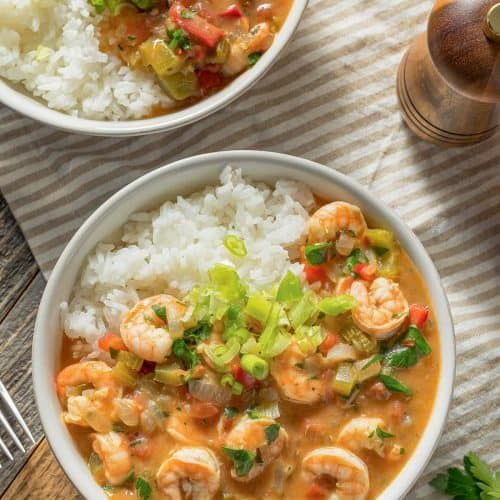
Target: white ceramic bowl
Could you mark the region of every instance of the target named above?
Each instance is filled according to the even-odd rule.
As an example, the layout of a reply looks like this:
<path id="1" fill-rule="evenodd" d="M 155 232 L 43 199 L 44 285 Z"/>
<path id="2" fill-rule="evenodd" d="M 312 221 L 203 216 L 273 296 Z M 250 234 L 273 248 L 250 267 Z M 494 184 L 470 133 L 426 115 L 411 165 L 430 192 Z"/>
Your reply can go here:
<path id="1" fill-rule="evenodd" d="M 428 287 L 438 322 L 441 346 L 441 372 L 436 399 L 429 422 L 415 451 L 395 481 L 393 481 L 380 498 L 388 500 L 403 498 L 425 467 L 437 444 L 443 428 L 452 394 L 455 368 L 455 351 L 453 326 L 448 305 L 437 271 L 422 245 L 408 227 L 375 197 L 345 176 L 325 167 L 307 160 L 275 153 L 252 151 L 230 151 L 197 156 L 181 160 L 153 171 L 128 185 L 113 196 L 94 212 L 73 237 L 56 264 L 43 295 L 36 321 L 33 345 L 33 377 L 36 398 L 43 426 L 50 445 L 62 467 L 78 490 L 87 498 L 100 498 L 104 495 L 92 479 L 85 462 L 79 454 L 65 426 L 61 421 L 61 407 L 55 392 L 54 379 L 58 370 L 62 337 L 59 319 L 59 304 L 67 299 L 87 254 L 93 250 L 96 244 L 121 226 L 132 212 L 157 206 L 166 199 L 174 199 L 179 194 L 187 195 L 207 185 L 215 184 L 222 167 L 229 164 L 242 169 L 244 173 L 256 180 L 271 183 L 279 178 L 296 179 L 307 184 L 317 193 L 329 199 L 343 199 L 359 205 L 370 221 L 391 229 L 419 270 Z"/>
<path id="2" fill-rule="evenodd" d="M 309 0 L 294 0 L 288 16 L 270 48 L 265 52 L 256 65 L 244 72 L 226 87 L 219 92 L 185 109 L 158 117 L 145 119 L 124 121 L 114 121 L 92 120 L 71 116 L 65 113 L 48 108 L 45 103 L 28 93 L 19 85 L 13 85 L 0 78 L 0 101 L 9 107 L 33 119 L 68 132 L 73 132 L 83 134 L 105 136 L 135 136 L 167 131 L 195 122 L 211 114 L 225 106 L 243 94 L 265 74 L 277 59 L 296 29 Z"/>

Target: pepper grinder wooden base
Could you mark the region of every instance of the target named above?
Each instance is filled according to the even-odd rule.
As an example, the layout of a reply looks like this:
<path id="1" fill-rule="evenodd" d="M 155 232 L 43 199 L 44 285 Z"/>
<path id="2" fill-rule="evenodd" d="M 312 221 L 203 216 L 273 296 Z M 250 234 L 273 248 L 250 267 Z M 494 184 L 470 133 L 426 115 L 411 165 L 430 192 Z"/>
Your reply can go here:
<path id="1" fill-rule="evenodd" d="M 492 4 L 491 0 L 481 4 L 479 0 L 442 1 L 438 0 L 429 21 L 428 32 L 416 38 L 401 61 L 397 77 L 397 92 L 403 119 L 412 131 L 425 140 L 443 146 L 468 146 L 487 139 L 500 129 L 500 108 L 498 94 L 500 67 L 500 58 L 497 51 L 498 45 L 494 44 L 483 35 L 480 21 Z M 448 27 L 459 17 L 453 9 L 457 7 L 457 2 L 473 11 L 477 20 L 473 37 L 478 31 L 485 40 L 479 39 L 483 46 L 477 47 L 478 60 L 486 52 L 491 66 L 489 79 L 485 77 L 479 88 L 473 77 L 475 62 L 469 58 L 470 46 L 459 48 L 457 42 L 447 45 L 451 33 L 465 45 L 472 15 L 456 22 L 457 26 L 452 30 Z M 462 65 L 457 68 L 456 60 Z"/>

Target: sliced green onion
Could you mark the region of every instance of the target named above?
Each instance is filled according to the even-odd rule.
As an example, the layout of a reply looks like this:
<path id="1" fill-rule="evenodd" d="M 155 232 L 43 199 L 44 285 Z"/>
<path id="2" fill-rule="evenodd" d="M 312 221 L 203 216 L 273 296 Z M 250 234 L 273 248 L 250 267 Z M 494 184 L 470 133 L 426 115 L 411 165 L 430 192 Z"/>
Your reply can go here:
<path id="1" fill-rule="evenodd" d="M 353 364 L 345 362 L 339 365 L 332 384 L 332 389 L 336 392 L 346 397 L 350 395 L 355 386 L 357 382 L 357 372 Z"/>
<path id="2" fill-rule="evenodd" d="M 232 387 L 232 386 L 235 380 L 231 373 L 226 373 L 221 377 L 220 382 L 221 385 L 224 386 Z"/>
<path id="3" fill-rule="evenodd" d="M 313 292 L 304 294 L 304 295 L 297 304 L 295 304 L 289 312 L 289 317 L 291 325 L 295 330 L 304 324 L 314 315 L 316 308 L 316 302 L 312 293 Z"/>
<path id="4" fill-rule="evenodd" d="M 318 325 L 314 326 L 302 326 L 297 329 L 295 334 L 295 338 L 298 345 L 304 354 L 309 355 L 315 353 L 318 346 L 324 341 L 326 337 L 326 333 L 322 327 Z"/>
<path id="5" fill-rule="evenodd" d="M 132 352 L 120 350 L 117 354 L 116 359 L 122 362 L 129 368 L 133 371 L 137 372 L 142 368 L 143 360 Z"/>
<path id="6" fill-rule="evenodd" d="M 321 300 L 317 306 L 318 310 L 330 316 L 336 316 L 344 313 L 349 311 L 356 307 L 357 303 L 356 299 L 353 296 L 346 294 L 328 297 Z"/>
<path id="7" fill-rule="evenodd" d="M 250 296 L 244 310 L 245 314 L 258 321 L 263 325 L 265 325 L 271 311 L 272 304 L 262 295 L 258 294 Z"/>
<path id="8" fill-rule="evenodd" d="M 324 263 L 328 258 L 328 254 L 329 250 L 333 248 L 333 242 L 329 242 L 325 243 L 318 243 L 305 246 L 305 256 L 310 265 L 319 265 Z"/>
<path id="9" fill-rule="evenodd" d="M 409 387 L 403 384 L 399 381 L 393 377 L 385 374 L 380 374 L 378 377 L 379 379 L 389 390 L 402 393 L 406 395 L 411 395 L 412 391 Z"/>
<path id="10" fill-rule="evenodd" d="M 282 309 L 278 303 L 274 303 L 271 308 L 268 320 L 258 342 L 260 355 L 266 358 L 277 356 L 287 348 L 290 342 L 290 335 L 285 331 L 279 328 L 279 321 Z"/>
<path id="11" fill-rule="evenodd" d="M 177 365 L 156 365 L 154 373 L 154 380 L 163 384 L 171 386 L 183 386 L 186 380 L 187 372 L 181 369 Z"/>
<path id="12" fill-rule="evenodd" d="M 269 403 L 259 405 L 253 408 L 248 410 L 247 413 L 249 417 L 254 419 L 261 418 L 266 418 L 275 419 L 280 417 L 280 411 L 279 406 L 277 400 Z"/>
<path id="13" fill-rule="evenodd" d="M 281 303 L 286 303 L 294 301 L 299 300 L 303 295 L 301 284 L 299 278 L 295 274 L 290 271 L 288 271 L 280 283 L 277 291 L 276 300 Z"/>
<path id="14" fill-rule="evenodd" d="M 230 339 L 234 339 L 239 342 L 240 345 L 243 345 L 251 336 L 251 332 L 247 329 L 243 327 L 239 327 L 237 324 L 233 324 L 224 330 L 222 338 L 226 342 L 230 340 Z"/>
<path id="15" fill-rule="evenodd" d="M 255 338 L 254 337 L 250 337 L 242 346 L 240 352 L 243 354 L 258 354 L 259 352 L 259 347 L 257 342 Z"/>
<path id="16" fill-rule="evenodd" d="M 239 382 L 235 381 L 234 381 L 232 385 L 232 390 L 233 394 L 237 395 L 241 395 L 243 391 L 243 384 Z"/>
<path id="17" fill-rule="evenodd" d="M 245 243 L 243 239 L 231 234 L 229 234 L 224 238 L 223 243 L 225 247 L 229 252 L 238 257 L 243 257 L 247 255 L 247 251 Z"/>
<path id="18" fill-rule="evenodd" d="M 239 353 L 241 345 L 236 339 L 232 338 L 224 345 L 221 344 L 217 345 L 205 345 L 205 352 L 215 369 L 223 371 L 228 363 L 233 360 L 235 356 Z"/>
<path id="19" fill-rule="evenodd" d="M 244 354 L 241 359 L 241 365 L 242 369 L 251 375 L 258 380 L 263 380 L 268 377 L 269 371 L 269 366 L 268 362 L 261 358 L 253 354 Z"/>
<path id="20" fill-rule="evenodd" d="M 246 294 L 246 288 L 240 279 L 234 268 L 221 264 L 216 264 L 208 271 L 210 282 L 220 293 L 222 297 L 230 303 L 240 301 Z"/>

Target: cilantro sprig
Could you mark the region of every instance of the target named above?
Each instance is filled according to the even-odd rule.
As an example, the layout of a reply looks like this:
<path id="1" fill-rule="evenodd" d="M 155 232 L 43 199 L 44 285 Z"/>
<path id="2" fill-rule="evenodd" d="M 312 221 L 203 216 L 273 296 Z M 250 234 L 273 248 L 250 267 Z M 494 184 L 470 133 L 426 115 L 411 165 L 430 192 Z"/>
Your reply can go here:
<path id="1" fill-rule="evenodd" d="M 449 468 L 446 473 L 441 473 L 435 476 L 430 482 L 433 487 L 451 497 L 455 500 L 492 500 L 500 498 L 500 471 L 493 472 L 490 467 L 472 451 L 465 455 L 463 460 L 464 466 L 464 471 L 457 468 Z"/>

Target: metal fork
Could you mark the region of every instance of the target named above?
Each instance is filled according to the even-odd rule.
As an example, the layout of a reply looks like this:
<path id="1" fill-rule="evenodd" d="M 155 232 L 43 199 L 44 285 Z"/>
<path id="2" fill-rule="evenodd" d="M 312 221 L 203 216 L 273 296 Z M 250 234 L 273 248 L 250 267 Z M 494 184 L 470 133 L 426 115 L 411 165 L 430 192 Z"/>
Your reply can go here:
<path id="1" fill-rule="evenodd" d="M 34 445 L 35 441 L 27 425 L 21 415 L 3 383 L 0 380 L 0 396 L 8 407 L 18 422 Z M 0 411 L 0 423 L 10 436 L 13 441 L 20 450 L 25 453 L 25 449 L 19 438 L 18 438 L 1 410 Z M 0 437 L 0 448 L 11 461 L 14 460 L 13 456 L 9 449 L 3 440 Z"/>

